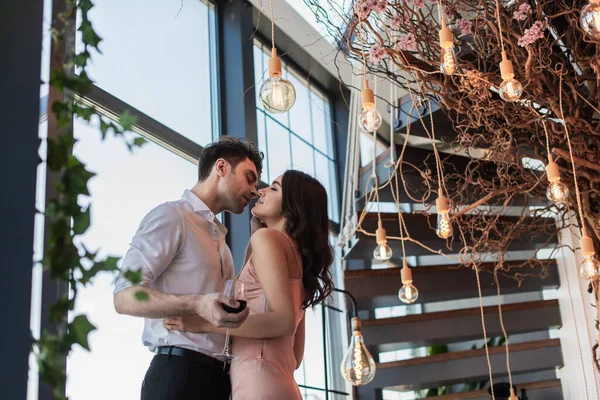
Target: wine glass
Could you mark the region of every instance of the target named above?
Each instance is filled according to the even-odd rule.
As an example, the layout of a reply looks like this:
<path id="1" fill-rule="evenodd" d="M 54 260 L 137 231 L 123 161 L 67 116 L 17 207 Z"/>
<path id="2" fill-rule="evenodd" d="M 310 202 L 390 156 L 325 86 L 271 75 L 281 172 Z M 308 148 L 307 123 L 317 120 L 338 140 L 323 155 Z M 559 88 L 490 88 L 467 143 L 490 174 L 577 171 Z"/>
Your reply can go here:
<path id="1" fill-rule="evenodd" d="M 240 303 L 236 309 L 225 304 L 222 304 L 223 308 L 228 312 L 233 313 L 239 313 L 245 309 L 246 305 L 244 284 L 241 282 L 233 280 L 226 280 L 222 293 L 223 295 L 236 300 Z M 223 359 L 227 361 L 237 358 L 231 354 L 230 337 L 230 332 L 227 328 L 224 348 L 221 352 L 211 354 L 215 357 Z"/>

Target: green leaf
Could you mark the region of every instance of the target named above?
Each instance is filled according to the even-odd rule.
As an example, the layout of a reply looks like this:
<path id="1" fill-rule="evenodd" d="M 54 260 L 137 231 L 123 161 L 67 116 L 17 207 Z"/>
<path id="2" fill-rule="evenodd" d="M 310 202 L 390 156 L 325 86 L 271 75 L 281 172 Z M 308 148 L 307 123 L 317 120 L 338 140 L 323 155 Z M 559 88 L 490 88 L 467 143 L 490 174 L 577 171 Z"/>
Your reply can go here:
<path id="1" fill-rule="evenodd" d="M 135 293 L 135 298 L 139 301 L 149 301 L 149 294 L 146 292 L 142 290 L 137 290 Z"/>
<path id="2" fill-rule="evenodd" d="M 136 137 L 133 142 L 134 146 L 136 146 L 140 147 L 146 143 L 147 142 L 145 138 L 141 137 Z"/>
<path id="3" fill-rule="evenodd" d="M 108 271 L 114 271 L 118 270 L 118 268 L 117 264 L 120 258 L 116 257 L 108 256 L 105 261 L 106 269 Z"/>
<path id="4" fill-rule="evenodd" d="M 98 44 L 103 40 L 94 30 L 90 21 L 82 17 L 82 21 L 78 31 L 80 31 L 82 35 L 82 39 L 85 44 L 91 46 L 96 49 L 98 49 Z M 91 4 L 91 0 L 89 3 Z"/>
<path id="5" fill-rule="evenodd" d="M 91 0 L 80 0 L 77 5 L 77 9 L 78 8 L 81 10 L 82 14 L 87 14 L 94 6 L 94 5 Z"/>
<path id="6" fill-rule="evenodd" d="M 137 121 L 138 120 L 137 116 L 132 115 L 128 110 L 125 110 L 119 119 L 119 123 L 125 131 L 129 131 L 133 128 L 132 127 Z"/>
<path id="7" fill-rule="evenodd" d="M 75 234 L 80 235 L 87 231 L 90 226 L 91 221 L 90 220 L 90 206 L 82 212 L 74 216 L 73 221 L 74 221 L 73 228 Z"/>
<path id="8" fill-rule="evenodd" d="M 138 285 L 142 283 L 142 274 L 141 269 L 137 269 L 139 270 L 129 270 L 125 271 L 124 275 L 125 279 L 126 279 L 134 285 Z"/>
<path id="9" fill-rule="evenodd" d="M 90 350 L 88 340 L 88 334 L 96 329 L 89 321 L 85 315 L 79 315 L 70 323 L 68 329 L 68 333 L 70 340 L 71 344 L 78 344 L 88 351 Z"/>

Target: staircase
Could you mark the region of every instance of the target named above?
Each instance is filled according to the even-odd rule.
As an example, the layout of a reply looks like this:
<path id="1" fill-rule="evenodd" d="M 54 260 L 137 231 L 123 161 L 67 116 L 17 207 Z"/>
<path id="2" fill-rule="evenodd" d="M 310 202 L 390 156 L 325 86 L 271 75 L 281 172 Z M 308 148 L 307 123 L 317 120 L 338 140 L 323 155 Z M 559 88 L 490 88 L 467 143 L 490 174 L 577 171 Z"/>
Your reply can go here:
<path id="1" fill-rule="evenodd" d="M 407 241 L 405 247 L 414 282 L 420 293 L 416 304 L 404 306 L 397 297 L 401 285 L 400 268 L 402 251 L 400 240 L 388 240 L 394 255 L 388 267 L 371 263 L 373 249 L 377 246 L 374 236 L 358 233 L 343 247 L 343 255 L 347 265 L 344 278 L 345 287 L 356 299 L 365 343 L 377 363 L 377 374 L 371 383 L 354 389 L 355 399 L 364 400 L 430 398 L 423 395 L 427 390 L 445 387 L 446 394 L 432 397 L 439 400 L 492 399 L 486 390 L 489 386 L 488 362 L 483 344 L 482 318 L 475 270 L 459 264 L 452 264 L 419 244 Z M 560 328 L 561 318 L 558 301 L 544 298 L 543 291 L 558 288 L 560 283 L 556 260 L 528 261 L 538 248 L 551 248 L 557 244 L 555 220 L 536 217 L 548 229 L 533 234 L 529 232 L 511 243 L 504 266 L 511 268 L 526 265 L 524 273 L 536 275 L 541 273 L 545 277 L 530 276 L 520 281 L 511 276 L 498 275 L 501 290 L 503 322 L 509 338 L 511 372 L 518 396 L 525 388 L 529 400 L 562 400 L 561 384 L 554 371 L 563 364 L 560 341 L 551 337 L 550 330 Z M 423 188 L 420 172 L 413 168 L 402 174 L 408 185 L 399 187 L 400 202 L 404 204 L 402 215 L 411 237 L 431 249 L 457 256 L 463 245 L 456 239 L 447 241 L 437 237 L 435 230 L 437 215 L 419 210 L 419 205 L 408 199 L 407 189 L 413 197 L 420 198 L 430 189 Z M 498 341 L 503 335 L 499 318 L 497 290 L 493 274 L 495 262 L 480 263 L 479 272 L 487 337 L 490 341 L 489 354 L 494 383 L 508 382 L 505 346 Z M 381 185 L 389 178 L 389 170 L 385 165 L 390 157 L 389 149 L 375 159 L 375 170 L 372 164 L 364 166 L 360 171 L 357 209 L 363 209 L 368 202 L 364 187 L 374 169 Z M 435 171 L 435 159 L 431 150 L 407 148 L 402 159 L 425 171 Z M 509 212 L 497 218 L 497 225 L 508 226 L 518 220 L 518 211 L 525 206 L 540 206 L 543 202 L 524 195 L 513 199 L 514 215 Z M 388 208 L 380 216 L 388 236 L 400 236 L 398 214 Z M 443 156 L 459 173 L 464 170 L 471 159 L 459 155 Z M 373 234 L 377 228 L 378 213 L 369 211 L 362 222 L 362 228 Z M 495 174 L 495 163 L 482 161 L 480 172 Z M 380 202 L 394 202 L 388 185 L 379 195 Z M 474 192 L 461 194 L 464 201 L 476 201 L 479 195 Z M 447 181 L 448 192 L 457 187 L 457 182 Z M 494 198 L 486 205 L 499 205 Z M 401 146 L 396 146 L 396 154 L 400 154 Z"/>

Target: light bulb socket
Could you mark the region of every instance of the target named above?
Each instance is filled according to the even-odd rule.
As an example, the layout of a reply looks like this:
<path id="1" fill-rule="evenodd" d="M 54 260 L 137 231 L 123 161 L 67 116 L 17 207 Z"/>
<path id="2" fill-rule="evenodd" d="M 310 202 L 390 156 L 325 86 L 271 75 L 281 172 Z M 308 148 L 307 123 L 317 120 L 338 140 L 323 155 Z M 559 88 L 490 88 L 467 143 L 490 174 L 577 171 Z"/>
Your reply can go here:
<path id="1" fill-rule="evenodd" d="M 439 32 L 440 46 L 443 48 L 451 48 L 453 45 L 453 36 L 451 31 L 446 25 L 445 21 L 442 18 L 442 26 Z"/>
<path id="2" fill-rule="evenodd" d="M 581 250 L 583 255 L 586 256 L 594 255 L 595 252 L 593 243 L 592 238 L 588 236 L 584 233 L 580 242 L 580 244 Z"/>
<path id="3" fill-rule="evenodd" d="M 447 214 L 449 209 L 448 203 L 448 199 L 444 196 L 440 195 L 436 200 L 437 213 L 440 214 Z"/>
<path id="4" fill-rule="evenodd" d="M 358 332 L 360 335 L 361 327 L 361 322 L 359 318 L 357 317 L 353 317 L 351 320 L 352 327 L 352 331 L 354 332 Z"/>
<path id="5" fill-rule="evenodd" d="M 276 78 L 280 78 L 282 75 L 282 64 L 280 59 L 277 55 L 277 50 L 273 46 L 272 50 L 272 54 L 270 59 L 269 60 L 269 72 L 270 76 Z"/>
<path id="6" fill-rule="evenodd" d="M 550 158 L 548 163 L 546 167 L 547 177 L 549 182 L 555 182 L 560 180 L 560 173 L 558 167 L 558 165 Z"/>
<path id="7" fill-rule="evenodd" d="M 373 109 L 375 106 L 374 94 L 373 90 L 369 88 L 369 85 L 367 80 L 365 78 L 364 83 L 364 87 L 361 93 L 362 97 L 362 104 L 363 108 L 368 109 Z"/>
<path id="8" fill-rule="evenodd" d="M 502 55 L 502 60 L 500 64 L 501 76 L 503 80 L 508 80 L 513 79 L 515 75 L 513 65 L 511 61 L 507 59 L 506 54 L 503 50 Z"/>
<path id="9" fill-rule="evenodd" d="M 378 228 L 376 231 L 376 238 L 377 244 L 381 245 L 385 245 L 387 242 L 387 237 L 386 230 L 383 228 L 381 219 L 378 222 Z"/>
<path id="10" fill-rule="evenodd" d="M 402 284 L 409 284 L 413 282 L 412 273 L 411 269 L 405 265 L 404 265 L 402 269 L 401 270 L 401 278 Z"/>

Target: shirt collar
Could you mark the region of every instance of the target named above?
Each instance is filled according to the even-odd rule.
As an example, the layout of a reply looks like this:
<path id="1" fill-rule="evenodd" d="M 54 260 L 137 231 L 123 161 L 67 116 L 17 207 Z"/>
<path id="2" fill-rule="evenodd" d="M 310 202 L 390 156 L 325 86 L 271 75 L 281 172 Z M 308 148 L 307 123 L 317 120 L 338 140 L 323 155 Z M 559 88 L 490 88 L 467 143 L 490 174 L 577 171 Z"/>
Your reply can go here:
<path id="1" fill-rule="evenodd" d="M 192 206 L 193 212 L 203 216 L 209 221 L 215 223 L 222 233 L 225 235 L 227 234 L 228 230 L 215 216 L 214 214 L 203 201 L 190 190 L 186 189 L 182 195 L 182 199 Z"/>

